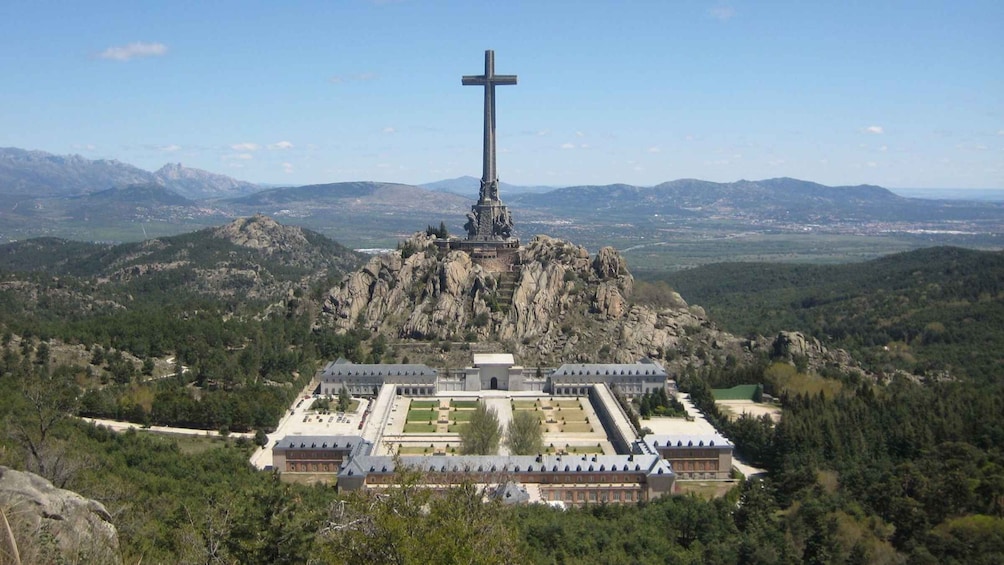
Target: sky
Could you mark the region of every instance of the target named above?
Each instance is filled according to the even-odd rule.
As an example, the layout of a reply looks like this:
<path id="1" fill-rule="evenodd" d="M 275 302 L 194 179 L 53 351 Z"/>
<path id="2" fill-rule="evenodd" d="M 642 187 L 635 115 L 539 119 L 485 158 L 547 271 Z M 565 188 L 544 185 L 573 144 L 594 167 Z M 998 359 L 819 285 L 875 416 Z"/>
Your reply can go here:
<path id="1" fill-rule="evenodd" d="M 495 49 L 497 74 L 518 74 L 518 85 L 496 88 L 499 179 L 512 184 L 559 186 L 622 183 L 647 186 L 685 177 L 716 181 L 792 177 L 833 185 L 873 184 L 887 187 L 1004 188 L 1004 1 L 987 1 L 591 1 L 353 0 L 318 2 L 3 1 L 0 12 L 0 146 L 119 160 L 152 171 L 170 161 L 259 183 L 294 185 L 363 180 L 416 184 L 481 173 L 483 88 L 461 85 L 461 76 L 482 74 L 485 49 Z"/>

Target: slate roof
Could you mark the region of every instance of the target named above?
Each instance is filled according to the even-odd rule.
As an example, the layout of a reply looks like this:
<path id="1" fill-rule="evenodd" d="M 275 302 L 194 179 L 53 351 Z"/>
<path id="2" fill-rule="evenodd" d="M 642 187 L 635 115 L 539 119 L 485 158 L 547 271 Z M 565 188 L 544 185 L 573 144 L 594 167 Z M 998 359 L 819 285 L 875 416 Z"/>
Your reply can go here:
<path id="1" fill-rule="evenodd" d="M 437 371 L 424 364 L 360 364 L 331 362 L 321 370 L 321 377 L 379 377 L 402 376 L 437 376 Z"/>
<path id="2" fill-rule="evenodd" d="M 657 448 L 664 448 L 668 446 L 681 448 L 692 447 L 715 447 L 721 449 L 734 449 L 734 444 L 725 437 L 717 433 L 709 433 L 705 434 L 650 434 L 645 436 L 639 443 L 644 445 L 646 453 L 657 453 Z"/>
<path id="3" fill-rule="evenodd" d="M 310 436 L 291 435 L 276 441 L 273 450 L 286 451 L 292 449 L 309 449 L 323 451 L 343 451 L 348 450 L 351 456 L 358 456 L 367 455 L 371 452 L 372 444 L 359 436 L 342 435 Z"/>
<path id="4" fill-rule="evenodd" d="M 631 455 L 596 455 L 492 456 L 402 456 L 397 459 L 407 467 L 423 473 L 491 473 L 508 474 L 531 473 L 579 473 L 620 472 L 643 473 L 647 475 L 673 474 L 671 466 L 656 454 L 635 454 Z M 343 464 L 338 477 L 374 474 L 391 474 L 395 472 L 395 462 L 392 456 L 359 456 Z"/>
<path id="5" fill-rule="evenodd" d="M 664 369 L 656 363 L 650 361 L 627 364 L 563 364 L 552 373 L 550 377 L 594 376 L 598 377 L 613 376 L 659 376 L 664 377 L 668 376 Z"/>

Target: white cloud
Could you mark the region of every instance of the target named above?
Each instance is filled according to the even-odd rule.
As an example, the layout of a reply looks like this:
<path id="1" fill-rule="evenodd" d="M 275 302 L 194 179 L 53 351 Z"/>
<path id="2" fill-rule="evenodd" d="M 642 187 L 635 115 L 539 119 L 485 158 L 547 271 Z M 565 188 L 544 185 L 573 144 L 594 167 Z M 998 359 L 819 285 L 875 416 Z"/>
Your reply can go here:
<path id="1" fill-rule="evenodd" d="M 998 130 L 997 133 L 998 136 L 1004 136 L 1004 129 L 1000 130 Z"/>
<path id="2" fill-rule="evenodd" d="M 123 46 L 109 47 L 98 55 L 99 58 L 120 61 L 128 61 L 134 58 L 139 58 L 157 56 L 164 56 L 167 52 L 167 46 L 161 43 L 153 43 L 136 42 Z"/>
<path id="3" fill-rule="evenodd" d="M 579 131 L 578 131 L 574 134 L 578 137 L 584 137 L 585 135 L 583 132 Z"/>
<path id="4" fill-rule="evenodd" d="M 261 147 L 255 143 L 245 142 L 242 143 L 234 144 L 229 147 L 235 151 L 256 151 Z"/>
<path id="5" fill-rule="evenodd" d="M 873 161 L 870 161 L 866 163 L 866 166 L 870 168 L 875 168 L 879 165 L 877 163 Z"/>
<path id="6" fill-rule="evenodd" d="M 733 8 L 726 6 L 720 6 L 718 7 L 712 8 L 708 11 L 710 16 L 721 21 L 725 21 L 730 19 L 735 16 L 735 11 Z"/>
<path id="7" fill-rule="evenodd" d="M 74 143 L 73 148 L 77 150 L 94 151 L 97 147 L 93 144 L 75 144 Z"/>
<path id="8" fill-rule="evenodd" d="M 171 145 L 162 146 L 160 149 L 161 151 L 171 153 L 179 151 L 183 148 L 179 145 L 175 144 L 169 144 Z"/>
<path id="9" fill-rule="evenodd" d="M 238 153 L 234 154 L 225 155 L 221 158 L 226 161 L 241 161 L 252 160 L 254 156 L 249 153 Z"/>
<path id="10" fill-rule="evenodd" d="M 653 146 L 648 148 L 648 153 L 660 153 L 662 149 L 658 146 Z"/>
<path id="11" fill-rule="evenodd" d="M 536 135 L 539 136 L 546 136 L 550 134 L 550 130 L 544 129 L 546 130 L 540 130 L 536 132 Z"/>
<path id="12" fill-rule="evenodd" d="M 872 125 L 864 128 L 864 133 L 877 134 L 883 134 L 884 130 L 882 126 Z"/>
<path id="13" fill-rule="evenodd" d="M 284 150 L 293 148 L 295 146 L 291 142 L 283 140 L 268 146 L 269 149 L 277 150 L 276 149 L 280 150 Z"/>
<path id="14" fill-rule="evenodd" d="M 394 127 L 390 127 L 390 126 L 383 128 L 383 133 L 391 134 L 396 132 L 394 131 L 396 131 Z"/>
<path id="15" fill-rule="evenodd" d="M 878 148 L 878 150 L 881 152 L 885 152 L 888 150 L 888 146 L 887 145 L 883 145 Z"/>
<path id="16" fill-rule="evenodd" d="M 573 149 L 576 147 L 575 144 L 571 143 L 565 143 L 560 146 L 561 149 Z"/>
<path id="17" fill-rule="evenodd" d="M 283 162 L 281 165 L 283 169 L 284 172 L 288 174 L 293 172 L 294 168 L 294 167 L 291 163 L 287 162 Z"/>

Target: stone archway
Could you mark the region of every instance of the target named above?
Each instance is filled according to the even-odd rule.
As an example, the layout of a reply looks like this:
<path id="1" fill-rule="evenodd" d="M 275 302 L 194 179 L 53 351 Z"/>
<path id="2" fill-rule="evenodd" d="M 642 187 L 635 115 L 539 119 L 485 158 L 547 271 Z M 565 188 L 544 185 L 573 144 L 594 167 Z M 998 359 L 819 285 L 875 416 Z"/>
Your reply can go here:
<path id="1" fill-rule="evenodd" d="M 493 376 L 490 380 L 490 389 L 493 390 L 498 390 L 498 378 Z"/>

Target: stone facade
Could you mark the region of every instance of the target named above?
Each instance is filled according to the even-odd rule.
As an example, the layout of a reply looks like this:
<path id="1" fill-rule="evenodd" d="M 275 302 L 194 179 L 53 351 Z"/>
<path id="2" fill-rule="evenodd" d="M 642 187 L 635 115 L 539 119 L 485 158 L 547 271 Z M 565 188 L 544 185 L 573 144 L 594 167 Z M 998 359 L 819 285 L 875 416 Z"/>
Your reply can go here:
<path id="1" fill-rule="evenodd" d="M 337 473 L 343 463 L 352 457 L 371 453 L 372 445 L 357 436 L 287 436 L 275 443 L 272 449 L 273 461 L 273 468 L 283 473 Z"/>
<path id="2" fill-rule="evenodd" d="M 669 374 L 657 363 L 647 359 L 627 364 L 566 364 L 556 369 L 527 369 L 516 365 L 512 354 L 474 354 L 471 367 L 442 373 L 423 364 L 354 364 L 343 359 L 326 364 L 318 374 L 321 395 L 336 396 L 343 387 L 354 396 L 372 396 L 384 384 L 398 384 L 398 393 L 405 396 L 430 396 L 441 393 L 490 390 L 535 391 L 557 395 L 586 396 L 593 385 L 603 383 L 616 388 L 629 397 L 666 387 Z"/>
<path id="3" fill-rule="evenodd" d="M 568 505 L 581 505 L 589 503 L 633 503 L 654 499 L 672 492 L 675 476 L 670 465 L 656 455 L 631 454 L 627 455 L 555 456 L 548 455 L 526 456 L 411 456 L 397 458 L 400 464 L 422 475 L 422 483 L 435 487 L 445 487 L 465 481 L 483 484 L 497 484 L 512 482 L 534 486 L 543 501 L 560 501 Z M 350 491 L 365 488 L 381 488 L 395 484 L 397 468 L 394 457 L 385 456 L 365 456 L 354 458 L 341 468 L 337 483 L 340 491 Z"/>
<path id="4" fill-rule="evenodd" d="M 721 434 L 708 434 L 696 436 L 648 435 L 636 444 L 640 452 L 657 454 L 670 463 L 680 479 L 730 479 L 732 464 L 733 444 Z"/>

